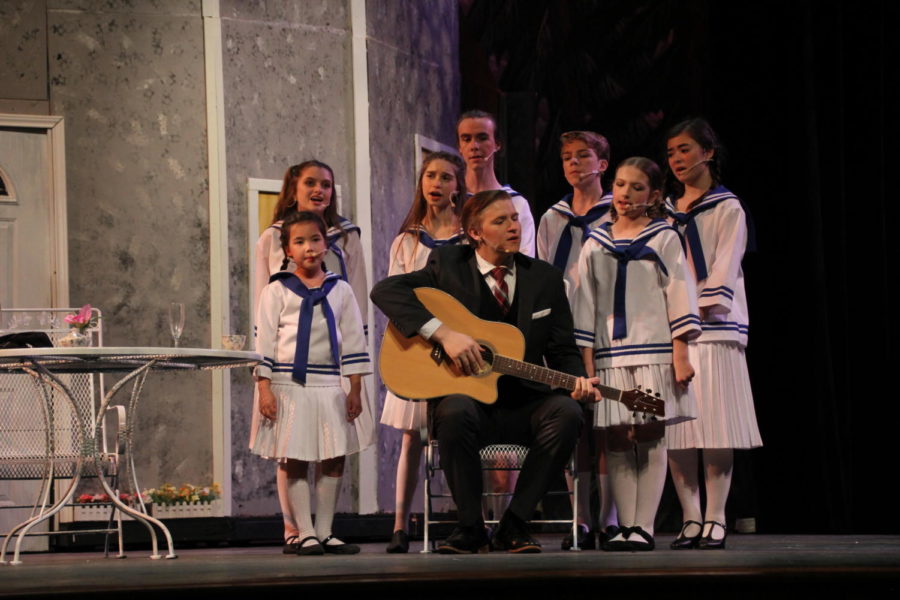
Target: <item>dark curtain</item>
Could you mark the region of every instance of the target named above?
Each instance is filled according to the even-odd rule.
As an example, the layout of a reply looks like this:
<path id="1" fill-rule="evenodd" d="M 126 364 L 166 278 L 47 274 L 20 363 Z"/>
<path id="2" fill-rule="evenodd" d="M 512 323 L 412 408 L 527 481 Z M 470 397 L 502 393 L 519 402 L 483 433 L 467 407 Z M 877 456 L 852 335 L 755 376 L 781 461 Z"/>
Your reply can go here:
<path id="1" fill-rule="evenodd" d="M 592 1 L 528 2 L 478 0 L 461 2 L 463 107 L 497 111 L 507 128 L 502 176 L 531 200 L 536 219 L 567 191 L 558 159 L 558 134 L 573 129 L 595 129 L 610 138 L 614 164 L 637 153 L 663 162 L 664 130 L 685 117 L 699 115 L 709 118 L 729 150 L 723 183 L 745 200 L 756 223 L 757 251 L 744 258 L 752 325 L 748 358 L 764 447 L 747 453 L 735 475 L 735 491 L 764 532 L 809 532 L 898 533 L 893 487 L 899 453 L 895 428 L 898 391 L 891 373 L 897 365 L 897 316 L 888 288 L 893 282 L 898 254 L 889 241 L 898 213 L 894 191 L 888 197 L 886 168 L 894 168 L 896 78 L 891 60 L 897 48 L 897 7 L 888 1 L 844 2 L 840 0 L 736 3 L 711 1 Z"/>

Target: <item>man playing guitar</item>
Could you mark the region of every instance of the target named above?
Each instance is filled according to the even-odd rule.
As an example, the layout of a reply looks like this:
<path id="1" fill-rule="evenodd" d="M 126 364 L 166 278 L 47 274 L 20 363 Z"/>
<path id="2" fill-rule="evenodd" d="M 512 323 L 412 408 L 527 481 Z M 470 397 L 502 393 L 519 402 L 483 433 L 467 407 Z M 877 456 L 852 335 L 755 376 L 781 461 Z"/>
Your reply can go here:
<path id="1" fill-rule="evenodd" d="M 441 462 L 459 512 L 458 526 L 437 551 L 445 553 L 476 553 L 489 547 L 481 510 L 482 479 L 479 450 L 489 443 L 516 443 L 530 447 L 512 499 L 493 537 L 493 548 L 513 552 L 540 552 L 540 546 L 528 532 L 526 524 L 555 476 L 571 457 L 583 419 L 578 401 L 598 401 L 597 379 L 586 380 L 581 356 L 574 342 L 573 323 L 561 273 L 550 264 L 519 254 L 520 236 L 518 214 L 509 195 L 503 189 L 478 193 L 466 202 L 461 220 L 471 246 L 446 246 L 433 251 L 424 270 L 385 279 L 375 286 L 370 297 L 405 337 L 420 336 L 443 347 L 444 352 L 462 374 L 473 375 L 485 367 L 480 344 L 469 335 L 449 328 L 433 316 L 416 297 L 415 288 L 430 287 L 449 293 L 481 319 L 510 323 L 520 330 L 525 340 L 524 361 L 578 376 L 570 396 L 541 383 L 505 376 L 498 379 L 498 402 L 488 405 L 458 393 L 440 398 L 434 410 L 434 432 L 439 442 Z"/>

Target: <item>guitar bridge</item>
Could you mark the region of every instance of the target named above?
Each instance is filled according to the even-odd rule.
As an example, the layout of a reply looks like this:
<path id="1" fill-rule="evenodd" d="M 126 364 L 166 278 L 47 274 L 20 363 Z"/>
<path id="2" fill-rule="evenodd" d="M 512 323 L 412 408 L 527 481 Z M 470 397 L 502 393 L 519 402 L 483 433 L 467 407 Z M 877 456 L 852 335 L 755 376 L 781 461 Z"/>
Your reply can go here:
<path id="1" fill-rule="evenodd" d="M 435 344 L 430 352 L 430 356 L 435 363 L 439 366 L 444 361 L 445 355 L 443 348 L 439 345 Z"/>

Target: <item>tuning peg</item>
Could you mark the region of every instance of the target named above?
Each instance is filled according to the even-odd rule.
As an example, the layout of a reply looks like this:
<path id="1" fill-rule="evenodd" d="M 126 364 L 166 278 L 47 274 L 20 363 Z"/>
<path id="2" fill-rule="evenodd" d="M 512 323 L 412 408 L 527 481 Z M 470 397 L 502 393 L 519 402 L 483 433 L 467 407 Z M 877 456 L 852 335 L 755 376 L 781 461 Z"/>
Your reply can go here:
<path id="1" fill-rule="evenodd" d="M 653 394 L 653 393 L 652 389 L 648 388 L 646 390 L 647 395 L 648 394 Z"/>
<path id="2" fill-rule="evenodd" d="M 655 397 L 658 398 L 660 398 L 661 397 L 659 392 L 657 392 L 656 394 L 655 392 Z"/>

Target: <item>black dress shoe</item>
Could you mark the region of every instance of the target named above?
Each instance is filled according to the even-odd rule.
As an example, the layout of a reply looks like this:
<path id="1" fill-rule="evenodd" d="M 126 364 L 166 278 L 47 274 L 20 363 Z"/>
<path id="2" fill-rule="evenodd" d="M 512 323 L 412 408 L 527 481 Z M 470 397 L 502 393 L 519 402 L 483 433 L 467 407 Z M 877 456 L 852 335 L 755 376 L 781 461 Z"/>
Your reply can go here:
<path id="1" fill-rule="evenodd" d="M 699 549 L 710 550 L 725 549 L 725 544 L 727 536 L 727 529 L 725 525 L 716 521 L 704 521 L 703 525 L 705 529 L 706 524 L 712 524 L 707 535 L 701 536 L 697 546 Z M 720 539 L 716 539 L 711 537 L 716 526 L 720 527 L 724 536 Z"/>
<path id="2" fill-rule="evenodd" d="M 630 531 L 628 543 L 630 544 L 632 551 L 651 551 L 655 549 L 655 541 L 653 537 L 639 526 L 630 528 Z M 632 539 L 631 538 L 635 535 L 643 539 L 643 541 Z"/>
<path id="3" fill-rule="evenodd" d="M 674 550 L 690 549 L 697 548 L 701 537 L 703 526 L 701 523 L 693 520 L 688 520 L 683 523 L 680 533 L 670 545 L 670 548 Z M 694 536 L 686 536 L 685 532 L 691 525 L 695 525 L 699 528 L 698 533 Z"/>
<path id="4" fill-rule="evenodd" d="M 386 553 L 407 553 L 409 549 L 409 537 L 406 531 L 402 530 L 398 530 L 393 533 L 391 540 L 386 549 Z"/>
<path id="5" fill-rule="evenodd" d="M 539 553 L 542 551 L 541 546 L 529 533 L 527 529 L 527 525 L 515 515 L 507 511 L 502 518 L 494 535 L 492 541 L 493 549 L 513 553 Z"/>
<path id="6" fill-rule="evenodd" d="M 360 552 L 360 547 L 354 544 L 343 543 L 332 535 L 330 535 L 321 542 L 322 548 L 326 554 L 347 555 L 356 554 Z M 329 544 L 333 540 L 340 543 Z"/>
<path id="7" fill-rule="evenodd" d="M 298 536 L 289 536 L 285 541 L 282 549 L 284 554 L 296 554 L 299 546 L 298 540 Z"/>
<path id="8" fill-rule="evenodd" d="M 489 539 L 482 525 L 471 527 L 457 527 L 448 538 L 438 545 L 437 552 L 443 554 L 464 554 L 487 553 L 489 550 Z"/>
<path id="9" fill-rule="evenodd" d="M 593 550 L 596 548 L 594 532 L 589 530 L 586 525 L 582 524 L 578 526 L 578 545 L 581 550 Z M 561 549 L 564 550 L 571 550 L 573 546 L 573 538 L 570 532 L 562 538 Z"/>

